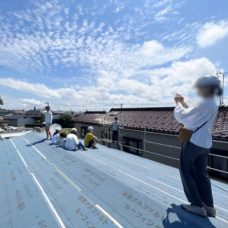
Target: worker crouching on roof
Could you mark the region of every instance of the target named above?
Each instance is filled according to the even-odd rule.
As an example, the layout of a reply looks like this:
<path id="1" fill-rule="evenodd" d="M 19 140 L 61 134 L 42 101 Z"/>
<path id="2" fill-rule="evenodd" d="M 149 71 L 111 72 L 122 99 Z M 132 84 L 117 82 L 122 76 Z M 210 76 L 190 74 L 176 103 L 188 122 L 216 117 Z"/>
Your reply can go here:
<path id="1" fill-rule="evenodd" d="M 81 143 L 83 142 L 80 142 L 77 136 L 77 130 L 76 128 L 72 128 L 70 134 L 67 135 L 65 142 L 65 149 L 73 151 L 79 149 L 81 149 L 86 150 L 85 146 Z"/>
<path id="2" fill-rule="evenodd" d="M 176 107 L 174 111 L 175 120 L 184 125 L 183 134 L 184 135 L 179 138 L 186 141 L 186 133 L 188 136 L 190 131 L 189 141 L 182 143 L 182 147 L 180 161 L 180 174 L 185 194 L 190 204 L 188 205 L 182 205 L 182 208 L 189 212 L 205 217 L 207 216 L 212 217 L 216 217 L 216 212 L 213 201 L 211 185 L 210 179 L 207 172 L 207 168 L 208 154 L 212 145 L 212 140 L 211 129 L 217 113 L 218 107 L 215 100 L 215 95 L 220 96 L 222 92 L 220 80 L 215 76 L 209 76 L 200 77 L 195 84 L 198 96 L 200 96 L 202 100 L 196 107 L 189 107 L 186 103 L 183 96 L 177 94 L 174 99 L 176 103 Z"/>
<path id="3" fill-rule="evenodd" d="M 84 139 L 84 145 L 88 148 L 90 148 L 97 149 L 96 144 L 98 141 L 99 143 L 99 139 L 93 134 L 94 130 L 95 129 L 91 126 L 89 126 L 87 130 L 87 133 Z"/>
<path id="4" fill-rule="evenodd" d="M 57 145 L 60 139 L 61 128 L 59 127 L 57 127 L 54 133 L 51 138 L 52 142 L 53 145 Z"/>

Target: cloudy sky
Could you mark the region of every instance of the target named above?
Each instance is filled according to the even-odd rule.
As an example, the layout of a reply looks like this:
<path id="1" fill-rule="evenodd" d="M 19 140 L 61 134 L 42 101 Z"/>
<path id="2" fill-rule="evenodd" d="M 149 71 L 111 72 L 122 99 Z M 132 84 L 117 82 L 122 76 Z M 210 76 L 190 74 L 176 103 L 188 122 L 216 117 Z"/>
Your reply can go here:
<path id="1" fill-rule="evenodd" d="M 222 0 L 86 0 L 0 0 L 0 94 L 4 100 L 6 108 L 30 108 L 34 106 L 41 107 L 48 100 L 54 109 L 94 110 L 118 107 L 123 103 L 125 107 L 154 106 L 172 106 L 174 93 L 179 92 L 191 99 L 192 85 L 196 78 L 205 74 L 215 74 L 218 69 L 228 71 L 228 0 Z"/>

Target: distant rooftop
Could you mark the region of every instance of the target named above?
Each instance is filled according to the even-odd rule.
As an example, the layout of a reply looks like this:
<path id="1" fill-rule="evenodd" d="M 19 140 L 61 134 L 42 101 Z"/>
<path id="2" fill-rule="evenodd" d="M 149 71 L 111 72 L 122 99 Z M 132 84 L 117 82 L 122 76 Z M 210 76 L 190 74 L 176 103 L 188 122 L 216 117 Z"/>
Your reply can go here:
<path id="1" fill-rule="evenodd" d="M 0 109 L 0 113 L 4 113 L 13 112 L 10 110 L 4 109 Z"/>
<path id="2" fill-rule="evenodd" d="M 117 112 L 128 111 L 168 111 L 166 110 L 171 111 L 175 110 L 174 109 L 174 107 L 137 107 L 133 108 L 112 108 L 111 107 L 110 112 L 115 112 L 119 111 Z"/>
<path id="3" fill-rule="evenodd" d="M 106 111 L 86 111 L 85 114 L 106 114 Z"/>
<path id="4" fill-rule="evenodd" d="M 5 116 L 5 119 L 8 120 L 15 119 L 24 118 L 28 117 L 28 116 L 21 114 L 9 114 Z"/>
<path id="5" fill-rule="evenodd" d="M 75 116 L 75 122 L 82 123 L 101 125 L 109 125 L 113 122 L 115 117 L 117 117 L 119 122 L 120 126 L 128 128 L 141 129 L 145 129 L 149 131 L 172 134 L 178 134 L 181 126 L 174 118 L 173 113 L 174 107 L 147 107 L 143 108 L 112 108 L 108 113 L 102 112 L 92 112 L 92 111 L 79 114 L 80 115 Z M 214 139 L 221 140 L 228 140 L 228 107 L 220 107 L 212 129 L 212 132 Z"/>

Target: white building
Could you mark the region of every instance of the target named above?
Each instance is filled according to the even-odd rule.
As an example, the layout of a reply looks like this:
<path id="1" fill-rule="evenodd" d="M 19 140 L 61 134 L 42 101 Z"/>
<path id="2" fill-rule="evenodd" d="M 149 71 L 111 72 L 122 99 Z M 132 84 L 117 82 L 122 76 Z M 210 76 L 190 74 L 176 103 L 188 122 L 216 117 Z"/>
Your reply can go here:
<path id="1" fill-rule="evenodd" d="M 32 124 L 34 123 L 34 119 L 25 115 L 15 114 L 11 114 L 6 116 L 5 117 L 5 121 L 6 119 L 8 121 L 8 125 L 11 126 L 19 127 L 24 126 L 27 124 Z"/>

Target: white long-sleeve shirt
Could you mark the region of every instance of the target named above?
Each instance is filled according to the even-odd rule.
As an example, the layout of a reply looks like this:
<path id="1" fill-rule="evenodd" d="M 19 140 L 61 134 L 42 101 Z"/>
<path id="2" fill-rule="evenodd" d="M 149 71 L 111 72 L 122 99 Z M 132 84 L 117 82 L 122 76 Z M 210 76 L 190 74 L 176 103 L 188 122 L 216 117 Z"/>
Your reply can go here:
<path id="1" fill-rule="evenodd" d="M 79 144 L 79 140 L 77 136 L 74 134 L 70 133 L 69 135 L 68 133 L 65 143 L 65 148 L 68 150 L 74 150 L 77 146 Z"/>
<path id="2" fill-rule="evenodd" d="M 212 140 L 211 129 L 218 110 L 218 106 L 213 98 L 207 98 L 209 99 L 204 99 L 204 100 L 194 107 L 185 108 L 180 104 L 177 105 L 174 111 L 174 116 L 176 120 L 180 123 L 184 125 L 185 128 L 191 130 L 195 130 L 200 126 L 207 121 L 209 121 L 191 136 L 190 142 L 191 142 L 196 145 L 205 148 L 211 148 L 212 144 Z"/>
<path id="3" fill-rule="evenodd" d="M 53 135 L 51 139 L 53 144 L 57 144 L 58 143 L 60 138 L 60 134 L 58 133 L 54 135 Z"/>
<path id="4" fill-rule="evenodd" d="M 52 112 L 50 111 L 46 111 L 44 112 L 45 118 L 45 124 L 52 124 L 53 118 Z"/>

